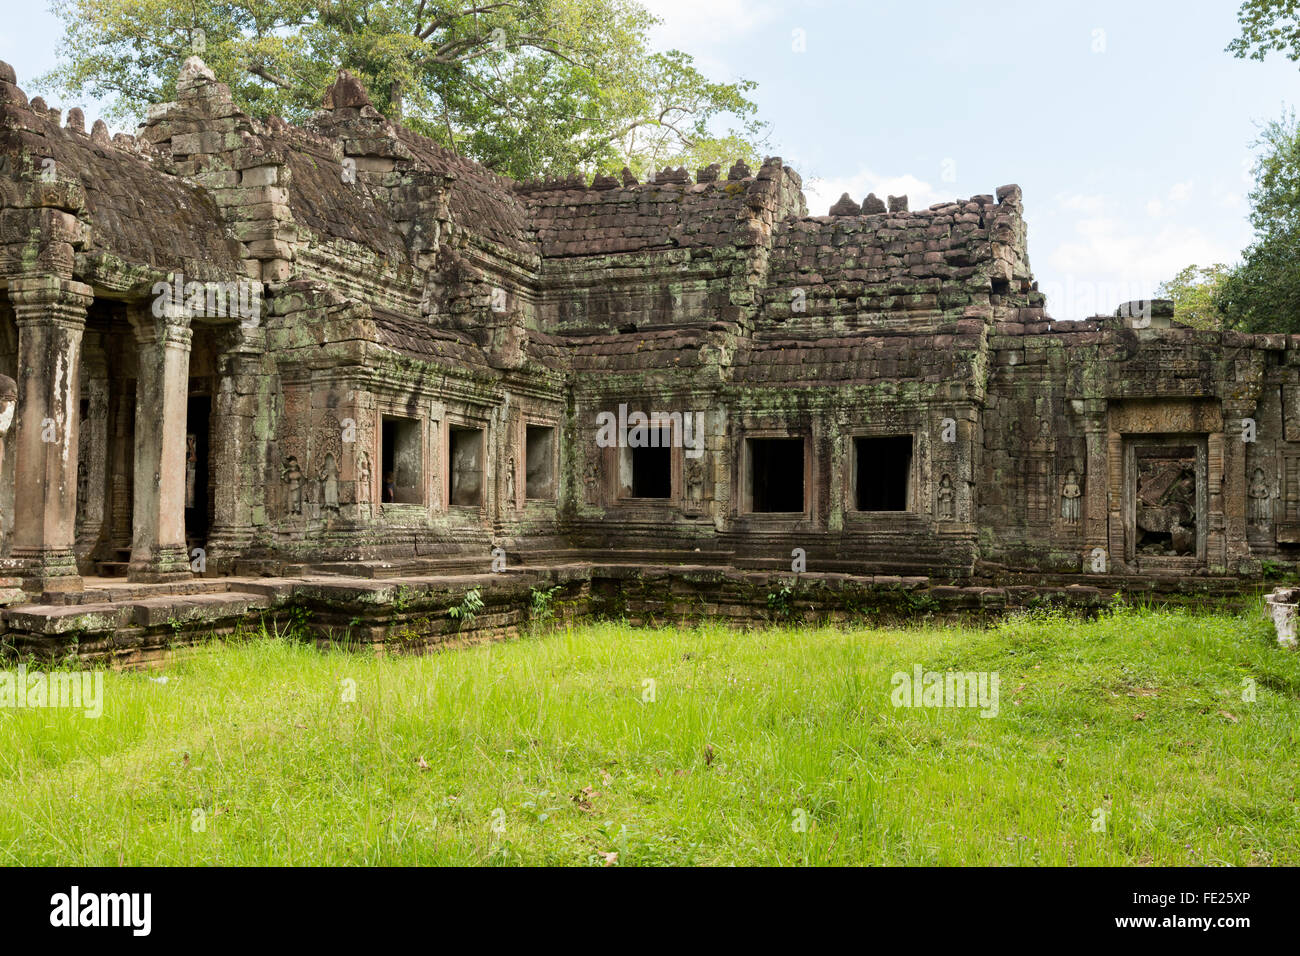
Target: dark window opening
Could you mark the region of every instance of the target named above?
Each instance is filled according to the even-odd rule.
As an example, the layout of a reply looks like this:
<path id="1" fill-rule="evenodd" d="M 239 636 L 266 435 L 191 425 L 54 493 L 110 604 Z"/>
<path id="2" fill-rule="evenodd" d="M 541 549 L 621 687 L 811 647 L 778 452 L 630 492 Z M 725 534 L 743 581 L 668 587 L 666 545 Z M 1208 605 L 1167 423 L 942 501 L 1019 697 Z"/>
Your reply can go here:
<path id="1" fill-rule="evenodd" d="M 856 487 L 855 491 L 857 511 L 904 511 L 908 510 L 913 438 L 909 435 L 874 438 L 860 437 L 854 439 Z"/>
<path id="2" fill-rule="evenodd" d="M 483 433 L 481 429 L 452 427 L 449 433 L 449 455 L 450 459 L 449 492 L 450 504 L 464 506 L 481 506 L 483 483 Z"/>
<path id="3" fill-rule="evenodd" d="M 632 488 L 631 497 L 636 498 L 666 499 L 671 496 L 671 456 L 669 447 L 639 447 L 629 449 L 631 454 Z"/>
<path id="4" fill-rule="evenodd" d="M 749 485 L 751 497 L 751 511 L 757 513 L 801 513 L 805 511 L 804 494 L 804 442 L 802 438 L 748 439 L 750 468 Z"/>
<path id="5" fill-rule="evenodd" d="M 382 482 L 381 501 L 393 503 L 421 503 L 423 499 L 423 479 L 420 421 L 412 419 L 383 417 L 381 424 L 381 452 Z"/>
<path id="6" fill-rule="evenodd" d="M 528 425 L 526 429 L 525 440 L 525 490 L 527 499 L 551 499 L 555 497 L 554 453 L 554 427 Z"/>
<path id="7" fill-rule="evenodd" d="M 1009 279 L 993 279 L 991 290 L 992 294 L 997 295 L 1004 296 L 1010 293 L 1011 284 Z"/>

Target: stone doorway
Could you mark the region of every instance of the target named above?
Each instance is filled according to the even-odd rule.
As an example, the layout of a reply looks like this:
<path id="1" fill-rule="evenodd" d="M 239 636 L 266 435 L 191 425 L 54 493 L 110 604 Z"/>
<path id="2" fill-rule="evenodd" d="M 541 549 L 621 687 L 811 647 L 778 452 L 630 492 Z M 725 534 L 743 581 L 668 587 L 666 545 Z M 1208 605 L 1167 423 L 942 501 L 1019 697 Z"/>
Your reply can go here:
<path id="1" fill-rule="evenodd" d="M 1140 571 L 1167 569 L 1180 571 L 1205 565 L 1207 521 L 1207 456 L 1205 436 L 1168 435 L 1132 437 L 1126 441 L 1125 468 L 1125 522 L 1126 560 Z"/>

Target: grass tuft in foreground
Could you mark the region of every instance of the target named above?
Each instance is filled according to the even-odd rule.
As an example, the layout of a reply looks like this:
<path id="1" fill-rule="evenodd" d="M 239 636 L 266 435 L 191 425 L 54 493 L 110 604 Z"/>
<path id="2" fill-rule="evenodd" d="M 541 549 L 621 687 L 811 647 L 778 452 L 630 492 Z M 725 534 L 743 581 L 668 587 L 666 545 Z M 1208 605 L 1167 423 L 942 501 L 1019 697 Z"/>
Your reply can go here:
<path id="1" fill-rule="evenodd" d="M 1092 622 L 1047 614 L 979 629 L 733 631 L 725 628 L 638 630 L 611 623 L 418 658 L 370 659 L 266 639 L 216 646 L 153 674 L 106 674 L 104 715 L 95 721 L 69 711 L 0 709 L 0 863 L 9 864 L 962 864 L 1300 864 L 1299 747 L 1300 655 L 1279 649 L 1262 618 L 1121 609 Z M 998 715 L 987 719 L 976 709 L 895 708 L 891 677 L 920 663 L 926 670 L 997 671 L 1001 682 Z"/>

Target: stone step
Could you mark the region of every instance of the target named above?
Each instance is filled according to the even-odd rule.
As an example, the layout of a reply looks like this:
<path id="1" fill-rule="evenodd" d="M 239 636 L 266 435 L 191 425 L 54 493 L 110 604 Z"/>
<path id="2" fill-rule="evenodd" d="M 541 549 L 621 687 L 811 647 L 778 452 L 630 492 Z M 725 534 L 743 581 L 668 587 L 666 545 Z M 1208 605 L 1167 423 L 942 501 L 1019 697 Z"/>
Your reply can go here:
<path id="1" fill-rule="evenodd" d="M 0 611 L 0 617 L 11 630 L 50 636 L 73 633 L 105 633 L 132 627 L 154 627 L 165 624 L 181 627 L 242 619 L 252 611 L 269 609 L 273 602 L 265 595 L 239 591 L 228 591 L 220 593 L 158 596 L 139 600 L 105 601 L 72 605 L 24 605 Z"/>

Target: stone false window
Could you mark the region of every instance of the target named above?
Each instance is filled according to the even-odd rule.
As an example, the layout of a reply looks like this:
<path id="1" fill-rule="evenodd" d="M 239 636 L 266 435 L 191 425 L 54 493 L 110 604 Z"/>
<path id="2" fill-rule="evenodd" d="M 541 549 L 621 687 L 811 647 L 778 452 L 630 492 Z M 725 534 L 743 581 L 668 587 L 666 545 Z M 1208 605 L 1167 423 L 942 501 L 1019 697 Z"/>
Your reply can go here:
<path id="1" fill-rule="evenodd" d="M 538 499 L 545 500 L 554 499 L 556 495 L 555 466 L 555 429 L 549 426 L 535 425 L 527 425 L 525 431 L 525 499 Z"/>
<path id="2" fill-rule="evenodd" d="M 420 420 L 388 416 L 383 416 L 381 423 L 381 501 L 387 503 L 403 503 L 422 504 L 424 499 L 423 456 Z"/>
<path id="3" fill-rule="evenodd" d="M 484 481 L 484 432 L 481 428 L 452 426 L 449 431 L 449 501 L 451 505 L 478 507 L 482 505 Z"/>
<path id="4" fill-rule="evenodd" d="M 855 437 L 853 441 L 854 463 L 854 510 L 866 512 L 902 512 L 910 510 L 914 498 L 912 491 L 913 437 L 909 435 L 879 437 Z"/>
<path id="5" fill-rule="evenodd" d="M 746 510 L 755 513 L 785 513 L 802 514 L 806 511 L 805 490 L 805 443 L 802 437 L 746 438 L 745 459 L 746 463 L 745 488 Z"/>

